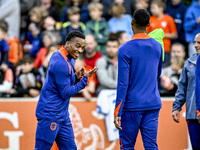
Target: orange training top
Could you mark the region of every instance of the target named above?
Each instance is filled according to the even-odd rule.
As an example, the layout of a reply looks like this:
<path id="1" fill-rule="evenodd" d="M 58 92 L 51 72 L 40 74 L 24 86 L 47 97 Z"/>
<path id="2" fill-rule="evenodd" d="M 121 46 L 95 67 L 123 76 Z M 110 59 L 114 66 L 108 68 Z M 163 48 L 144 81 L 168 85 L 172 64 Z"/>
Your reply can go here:
<path id="1" fill-rule="evenodd" d="M 151 16 L 150 19 L 150 25 L 151 26 L 147 27 L 147 32 L 149 33 L 155 29 L 160 28 L 162 28 L 165 34 L 166 33 L 177 33 L 177 31 L 176 26 L 172 17 L 168 15 L 164 14 L 162 18 L 160 19 L 159 19 L 155 16 Z M 167 38 L 164 38 L 163 40 L 164 44 L 164 48 L 165 52 L 170 52 L 171 50 L 171 40 Z"/>

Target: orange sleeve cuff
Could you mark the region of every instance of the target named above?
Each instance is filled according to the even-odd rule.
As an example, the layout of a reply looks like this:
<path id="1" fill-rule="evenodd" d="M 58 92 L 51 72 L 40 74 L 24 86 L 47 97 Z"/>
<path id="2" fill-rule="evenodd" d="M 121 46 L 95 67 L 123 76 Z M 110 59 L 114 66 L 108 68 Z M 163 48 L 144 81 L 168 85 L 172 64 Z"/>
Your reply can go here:
<path id="1" fill-rule="evenodd" d="M 200 115 L 200 111 L 196 109 L 197 113 L 198 118 Z"/>

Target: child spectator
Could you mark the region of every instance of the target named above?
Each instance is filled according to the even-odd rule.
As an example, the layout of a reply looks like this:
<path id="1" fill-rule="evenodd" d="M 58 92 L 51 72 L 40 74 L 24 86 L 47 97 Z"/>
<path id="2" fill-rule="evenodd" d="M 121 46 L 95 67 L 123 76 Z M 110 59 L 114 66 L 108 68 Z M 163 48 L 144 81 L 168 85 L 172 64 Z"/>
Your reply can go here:
<path id="1" fill-rule="evenodd" d="M 178 86 L 178 82 L 182 69 L 184 65 L 184 58 L 180 57 L 175 56 L 177 57 L 172 57 L 171 60 L 171 65 L 170 65 L 172 70 L 173 70 L 174 73 L 169 76 L 166 74 L 163 76 L 162 76 L 160 80 L 161 80 L 161 86 L 163 89 L 164 90 L 160 93 L 164 96 L 165 95 L 170 96 L 174 96 Z"/>
<path id="2" fill-rule="evenodd" d="M 120 3 L 124 5 L 126 11 L 125 13 L 130 15 L 132 16 L 136 8 L 135 7 L 135 0 L 102 0 L 101 3 L 103 4 L 104 8 L 103 13 L 103 17 L 107 20 L 109 20 L 111 17 L 109 13 L 109 10 L 113 2 Z"/>
<path id="3" fill-rule="evenodd" d="M 65 6 L 62 12 L 62 16 L 61 21 L 63 22 L 67 22 L 69 19 L 66 14 L 67 11 L 70 7 L 75 6 L 79 7 L 80 9 L 80 15 L 81 13 L 80 21 L 84 23 L 85 23 L 90 19 L 88 11 L 88 8 L 87 10 L 89 3 L 86 1 L 88 0 L 65 0 L 66 2 L 66 8 Z"/>
<path id="4" fill-rule="evenodd" d="M 183 26 L 185 13 L 187 9 L 187 5 L 186 7 L 181 0 L 172 0 L 170 5 L 167 6 L 166 13 L 167 14 L 173 17 L 174 21 L 175 22 L 178 34 L 178 38 L 176 40 L 172 40 L 172 43 L 176 42 L 180 42 L 184 44 L 185 44 L 185 32 Z"/>
<path id="5" fill-rule="evenodd" d="M 118 42 L 120 46 L 124 43 L 128 41 L 129 41 L 127 33 L 124 31 L 119 31 L 116 33 L 117 39 L 118 37 Z"/>
<path id="6" fill-rule="evenodd" d="M 58 45 L 50 45 L 48 48 L 46 56 L 43 62 L 43 63 L 39 69 L 39 70 L 41 74 L 44 78 L 45 80 L 46 77 L 49 65 L 50 59 L 53 53 L 59 49 Z"/>
<path id="7" fill-rule="evenodd" d="M 35 57 L 41 46 L 41 32 L 40 27 L 41 29 L 41 24 L 43 21 L 46 16 L 47 18 L 48 13 L 41 7 L 33 7 L 35 8 L 31 9 L 29 15 L 30 13 L 30 18 L 31 22 L 28 27 L 29 32 L 28 30 L 27 37 L 28 41 L 24 47 L 25 52 L 27 52 L 31 54 L 31 56 Z"/>
<path id="8" fill-rule="evenodd" d="M 189 52 L 189 57 L 190 57 L 197 52 L 196 51 L 194 44 L 194 39 L 197 33 L 198 34 L 200 31 L 200 2 L 197 0 L 193 0 L 193 1 L 189 7 L 188 8 L 186 12 L 184 20 L 184 24 L 185 34 L 186 42 L 189 43 L 189 48 L 188 46 L 189 51 L 188 54 Z"/>
<path id="9" fill-rule="evenodd" d="M 44 47 L 41 48 L 38 53 L 35 59 L 34 63 L 34 67 L 38 69 L 44 64 L 48 53 L 49 52 L 50 52 L 50 51 L 49 47 L 50 48 L 51 45 L 59 45 L 61 41 L 61 39 L 60 34 L 56 31 L 44 31 L 43 33 L 43 37 L 42 39 Z M 47 50 L 49 49 L 49 51 Z"/>
<path id="10" fill-rule="evenodd" d="M 82 94 L 87 101 L 91 101 L 92 95 L 93 94 L 95 93 L 96 85 L 96 76 L 94 73 L 90 79 L 88 86 L 84 88 L 84 89 L 79 92 L 80 93 Z M 85 65 L 84 59 L 84 55 L 82 54 L 81 53 L 75 63 L 75 70 L 79 70 L 84 67 L 86 71 L 88 71 L 93 68 L 87 65 Z"/>
<path id="11" fill-rule="evenodd" d="M 39 72 L 34 66 L 33 61 L 34 63 L 34 57 L 33 57 L 29 55 L 25 55 L 21 62 L 21 71 L 19 75 L 16 80 L 16 84 L 15 84 L 14 88 L 7 92 L 9 93 L 11 97 L 21 97 L 25 95 L 27 95 L 33 97 L 39 96 L 42 85 L 41 76 Z"/>
<path id="12" fill-rule="evenodd" d="M 5 71 L 1 69 L 0 70 L 0 97 L 4 97 L 4 95 L 7 95 L 5 93 L 10 90 L 12 89 L 13 85 L 13 73 L 11 69 L 9 68 L 7 68 L 6 71 Z"/>
<path id="13" fill-rule="evenodd" d="M 125 14 L 125 8 L 122 3 L 116 3 L 114 2 L 111 6 L 111 8 L 109 12 L 113 17 L 110 20 L 109 18 L 108 25 L 109 23 L 110 32 L 125 31 L 128 35 L 128 37 L 130 40 L 133 35 L 133 33 L 131 25 L 132 18 L 129 14 Z"/>
<path id="14" fill-rule="evenodd" d="M 56 22 L 53 17 L 49 16 L 47 16 L 43 21 L 41 26 L 41 30 L 42 32 L 46 30 L 56 30 Z"/>
<path id="15" fill-rule="evenodd" d="M 8 67 L 8 58 L 9 46 L 5 39 L 5 37 L 8 31 L 8 25 L 5 21 L 1 20 L 0 23 L 0 69 L 3 69 L 3 71 L 6 71 Z"/>
<path id="16" fill-rule="evenodd" d="M 62 26 L 62 31 L 63 43 L 65 43 L 65 38 L 68 34 L 69 33 L 72 31 L 76 30 L 77 31 L 83 32 L 84 31 L 86 27 L 84 23 L 80 22 L 80 11 L 79 7 L 75 6 L 70 7 L 67 11 L 68 20 L 69 20 L 68 22 L 64 22 Z"/>
<path id="17" fill-rule="evenodd" d="M 41 0 L 41 7 L 48 12 L 49 16 L 53 17 L 54 20 L 59 21 L 60 21 L 60 19 L 59 10 L 55 7 L 53 2 L 55 1 L 53 0 Z"/>
<path id="18" fill-rule="evenodd" d="M 90 34 L 92 34 L 95 38 L 95 39 L 98 43 L 97 50 L 102 53 L 105 54 L 106 54 L 105 49 L 105 45 L 108 38 L 109 31 L 109 27 L 107 21 L 103 18 L 101 17 L 103 12 L 103 5 L 101 3 L 95 2 L 91 2 L 88 7 L 90 18 L 91 16 L 91 20 L 86 23 L 86 29 L 84 33 L 85 35 Z"/>
<path id="19" fill-rule="evenodd" d="M 172 39 L 176 39 L 178 37 L 177 33 L 176 26 L 172 17 L 165 14 L 164 13 L 166 6 L 165 2 L 164 2 L 161 0 L 153 0 L 150 7 L 151 12 L 153 16 L 150 17 L 150 25 L 147 29 L 147 31 L 148 33 L 154 30 L 154 29 L 161 28 L 163 29 L 165 36 L 164 40 L 163 38 L 164 45 L 165 57 L 165 61 L 163 62 L 169 62 L 170 60 L 171 42 Z"/>
<path id="20" fill-rule="evenodd" d="M 135 0 L 135 3 L 136 9 L 146 9 L 147 10 L 149 6 L 149 0 Z"/>
<path id="21" fill-rule="evenodd" d="M 107 55 L 105 56 L 103 56 L 97 60 L 96 66 L 100 68 L 99 69 L 97 73 L 97 78 L 99 83 L 97 89 L 96 94 L 97 92 L 97 96 L 101 90 L 104 89 L 116 89 L 117 87 L 118 68 L 118 63 L 117 56 L 119 45 L 116 34 L 114 33 L 110 33 L 109 38 L 106 44 L 106 51 Z"/>
<path id="22" fill-rule="evenodd" d="M 0 22 L 1 26 L 3 27 L 5 32 L 3 33 L 5 41 L 6 39 L 9 46 L 8 59 L 8 65 L 10 69 L 11 69 L 14 76 L 14 81 L 15 79 L 15 67 L 16 67 L 18 62 L 22 59 L 23 55 L 22 45 L 21 45 L 20 41 L 17 37 L 11 38 L 9 36 L 7 32 L 9 27 L 8 26 L 7 22 L 3 20 L 1 21 Z"/>

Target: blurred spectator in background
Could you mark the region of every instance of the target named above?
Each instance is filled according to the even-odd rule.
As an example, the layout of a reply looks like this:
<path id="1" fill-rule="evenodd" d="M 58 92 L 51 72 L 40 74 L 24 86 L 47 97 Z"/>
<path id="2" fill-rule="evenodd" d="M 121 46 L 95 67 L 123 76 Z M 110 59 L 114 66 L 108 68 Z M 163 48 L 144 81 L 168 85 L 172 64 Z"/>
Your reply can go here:
<path id="1" fill-rule="evenodd" d="M 182 43 L 176 42 L 172 44 L 171 48 L 170 57 L 175 57 L 176 56 L 181 57 L 185 59 L 186 59 L 186 54 L 185 47 Z M 170 62 L 166 62 L 162 67 L 164 69 L 168 67 L 169 65 L 170 67 Z"/>
<path id="2" fill-rule="evenodd" d="M 46 57 L 44 58 L 43 59 L 43 64 L 40 66 L 39 71 L 43 78 L 41 79 L 45 79 L 46 77 L 49 66 L 50 59 L 53 53 L 59 49 L 59 46 L 57 45 L 50 45 L 48 48 L 47 53 L 46 51 L 46 56 L 44 55 L 42 55 Z M 45 81 L 43 80 L 42 80 L 43 82 Z"/>
<path id="3" fill-rule="evenodd" d="M 133 32 L 131 26 L 132 17 L 128 14 L 125 14 L 125 10 L 126 11 L 124 6 L 122 5 L 124 4 L 118 3 L 113 3 L 110 8 L 109 12 L 112 16 L 112 17 L 108 22 L 110 30 L 110 32 L 125 31 L 128 35 L 128 37 L 130 40 L 133 35 Z"/>
<path id="4" fill-rule="evenodd" d="M 49 16 L 53 17 L 55 21 L 60 21 L 60 14 L 59 16 L 60 13 L 58 9 L 54 6 L 54 0 L 41 0 L 41 7 L 48 12 Z"/>
<path id="5" fill-rule="evenodd" d="M 28 39 L 27 43 L 24 46 L 24 48 L 25 52 L 30 53 L 30 55 L 34 57 L 36 56 L 38 52 L 41 47 L 41 39 L 42 35 L 41 30 L 41 26 L 43 21 L 48 14 L 47 10 L 46 12 L 42 7 L 34 7 L 34 8 L 30 10 L 29 15 L 30 13 L 30 18 L 31 22 L 28 27 L 27 39 Z"/>
<path id="6" fill-rule="evenodd" d="M 68 19 L 69 21 L 63 23 L 62 28 L 62 32 L 61 30 L 62 35 L 63 43 L 65 43 L 65 38 L 68 34 L 69 33 L 72 31 L 74 31 L 74 30 L 82 32 L 85 31 L 86 27 L 84 23 L 82 22 L 80 22 L 80 8 L 76 6 L 71 6 L 68 10 L 67 8 L 67 13 Z"/>
<path id="7" fill-rule="evenodd" d="M 6 70 L 8 67 L 8 60 L 9 46 L 6 40 L 5 41 L 5 37 L 8 31 L 8 25 L 5 21 L 1 20 L 0 23 L 0 69 L 4 70 L 2 71 L 6 71 Z"/>
<path id="8" fill-rule="evenodd" d="M 4 97 L 5 94 L 5 96 L 7 95 L 6 92 L 12 89 L 13 85 L 13 74 L 11 69 L 9 68 L 8 67 L 5 71 L 2 69 L 0 69 L 0 97 Z"/>
<path id="9" fill-rule="evenodd" d="M 186 56 L 185 48 L 183 44 L 176 42 L 177 43 L 173 43 L 171 49 L 171 57 L 176 57 L 174 56 L 185 58 Z"/>
<path id="10" fill-rule="evenodd" d="M 94 73 L 90 79 L 88 86 L 87 86 L 82 90 L 78 93 L 81 93 L 87 101 L 91 101 L 92 97 L 92 93 L 93 94 L 95 93 L 96 85 L 96 76 Z M 84 67 L 86 71 L 88 71 L 93 68 L 87 65 L 85 65 L 84 59 L 84 55 L 82 54 L 81 53 L 75 63 L 75 70 L 79 70 Z"/>
<path id="11" fill-rule="evenodd" d="M 199 143 L 200 137 L 200 124 L 199 124 L 197 119 L 198 119 L 196 110 L 195 93 L 195 74 L 196 64 L 197 58 L 200 52 L 200 42 L 200 34 L 198 34 L 195 38 L 196 45 L 195 50 L 196 48 L 196 54 L 195 54 L 186 60 L 185 64 L 182 71 L 178 85 L 178 89 L 175 95 L 175 100 L 173 103 L 173 107 L 172 112 L 173 110 L 172 116 L 175 122 L 179 123 L 180 117 L 180 111 L 182 110 L 182 106 L 186 103 L 186 119 L 188 127 L 190 137 L 191 145 L 192 143 L 192 148 L 193 150 L 197 150 L 200 149 L 200 141 Z"/>
<path id="12" fill-rule="evenodd" d="M 129 41 L 127 33 L 124 31 L 120 31 L 116 32 L 116 34 L 117 38 L 118 36 L 118 42 L 120 47 L 123 43 L 124 43 L 128 41 Z"/>
<path id="13" fill-rule="evenodd" d="M 169 63 L 170 61 L 171 42 L 172 39 L 176 39 L 178 37 L 177 33 L 176 26 L 172 17 L 165 14 L 164 13 L 166 6 L 165 2 L 164 2 L 161 0 L 153 0 L 150 6 L 150 9 L 153 16 L 150 17 L 150 26 L 146 28 L 148 33 L 154 30 L 154 29 L 161 28 L 163 29 L 165 36 L 164 40 L 163 38 L 164 46 L 165 56 L 164 63 Z"/>
<path id="14" fill-rule="evenodd" d="M 147 10 L 149 6 L 149 0 L 135 0 L 135 3 L 136 9 L 146 9 Z"/>
<path id="15" fill-rule="evenodd" d="M 30 10 L 35 6 L 41 5 L 40 4 L 40 0 L 36 0 L 32 1 L 28 0 L 20 0 L 20 7 L 21 13 L 20 28 L 20 39 L 21 41 L 25 41 L 27 35 L 26 34 L 28 31 L 28 25 L 30 21 L 29 18 L 29 16 L 27 15 Z"/>
<path id="16" fill-rule="evenodd" d="M 109 36 L 109 38 L 106 44 L 106 51 L 107 55 L 102 57 L 101 58 L 97 60 L 96 66 L 100 68 L 99 69 L 97 73 L 97 78 L 99 83 L 96 91 L 97 95 L 98 95 L 101 90 L 104 89 L 116 89 L 117 87 L 118 68 L 118 64 L 117 57 L 118 49 L 119 47 L 118 38 L 115 33 L 110 33 Z"/>
<path id="17" fill-rule="evenodd" d="M 98 52 L 96 48 L 97 46 L 97 41 L 96 41 L 94 36 L 92 34 L 88 34 L 84 37 L 86 37 L 85 54 L 85 64 L 93 68 L 96 66 L 96 62 L 102 55 L 102 54 Z"/>
<path id="18" fill-rule="evenodd" d="M 56 30 L 56 26 L 55 28 L 56 22 L 53 17 L 49 16 L 48 16 L 46 17 L 45 17 L 41 25 L 41 32 L 45 31 L 46 30 Z"/>
<path id="19" fill-rule="evenodd" d="M 199 33 L 200 29 L 200 1 L 196 0 L 193 0 L 193 2 L 191 4 L 188 8 L 185 15 L 184 22 L 185 35 L 186 41 L 187 42 L 189 43 L 189 48 L 188 46 L 189 51 L 188 54 L 189 52 L 189 57 L 191 57 L 194 53 L 195 55 L 196 51 L 194 47 L 194 39 L 197 33 Z"/>
<path id="20" fill-rule="evenodd" d="M 120 3 L 124 5 L 126 11 L 125 14 L 128 14 L 132 16 L 134 11 L 136 10 L 135 5 L 135 0 L 102 0 L 102 3 L 104 7 L 103 13 L 103 17 L 107 20 L 108 20 L 112 17 L 109 13 L 109 10 L 112 4 L 112 3 L 117 2 L 115 3 Z"/>
<path id="21" fill-rule="evenodd" d="M 171 4 L 168 5 L 166 9 L 166 14 L 171 15 L 169 16 L 173 17 L 174 21 L 175 22 L 178 34 L 178 38 L 170 41 L 172 41 L 172 43 L 177 42 L 179 42 L 185 45 L 186 47 L 187 45 L 187 43 L 185 41 L 185 32 L 183 26 L 185 13 L 187 9 L 187 6 L 184 5 L 182 1 L 183 0 L 171 0 Z"/>
<path id="22" fill-rule="evenodd" d="M 69 20 L 66 14 L 67 10 L 72 6 L 76 6 L 80 8 L 80 12 L 81 16 L 80 21 L 84 23 L 85 23 L 90 19 L 88 11 L 88 8 L 87 10 L 89 3 L 86 1 L 88 0 L 65 0 L 66 2 L 66 6 L 63 8 L 61 21 L 63 22 L 67 22 Z"/>
<path id="23" fill-rule="evenodd" d="M 1 0 L 0 5 L 0 20 L 4 20 L 8 23 L 9 27 L 8 34 L 10 38 L 17 37 L 19 38 L 20 24 L 20 5 L 19 0 Z"/>
<path id="24" fill-rule="evenodd" d="M 161 86 L 163 89 L 163 91 L 160 91 L 161 96 L 174 96 L 178 86 L 178 82 L 182 69 L 184 65 L 184 58 L 180 57 L 171 57 L 171 66 L 170 64 L 171 69 L 175 72 L 169 76 L 166 74 L 163 76 L 162 76 L 160 80 Z"/>
<path id="25" fill-rule="evenodd" d="M 41 76 L 39 72 L 34 66 L 33 61 L 34 63 L 34 57 L 33 57 L 29 55 L 25 55 L 22 61 L 21 62 L 21 71 L 19 75 L 16 80 L 16 82 L 14 88 L 7 92 L 9 93 L 11 97 L 21 97 L 27 95 L 33 97 L 39 96 L 41 88 L 42 88 L 42 83 Z"/>
<path id="26" fill-rule="evenodd" d="M 181 58 L 185 59 L 186 54 L 185 52 L 185 48 L 183 44 L 179 43 L 175 43 L 173 44 L 172 44 L 170 57 L 172 58 L 173 57 L 181 57 Z M 170 64 L 169 62 L 168 66 L 164 66 L 162 69 L 161 77 L 166 76 L 170 77 L 171 75 L 175 73 L 174 69 L 173 71 L 170 65 Z"/>
<path id="27" fill-rule="evenodd" d="M 46 58 L 48 54 L 49 51 L 50 53 L 50 46 L 53 45 L 59 45 L 61 41 L 61 37 L 59 33 L 60 32 L 54 31 L 44 31 L 43 34 L 42 42 L 43 42 L 44 47 L 41 48 L 38 53 L 35 59 L 34 63 L 34 67 L 38 69 L 39 68 L 45 63 Z"/>
<path id="28" fill-rule="evenodd" d="M 19 38 L 15 37 L 11 38 L 9 38 L 9 35 L 7 33 L 9 28 L 7 22 L 3 20 L 1 20 L 0 23 L 0 29 L 2 29 L 2 31 L 3 31 L 1 35 L 5 38 L 3 39 L 6 40 L 8 44 L 9 47 L 6 46 L 7 44 L 3 44 L 2 46 L 3 49 L 8 49 L 4 53 L 5 56 L 1 55 L 6 59 L 4 62 L 1 67 L 5 72 L 8 64 L 9 68 L 11 68 L 14 76 L 14 82 L 15 80 L 15 67 L 16 67 L 18 62 L 23 58 L 23 51 L 22 46 L 20 42 Z M 6 47 L 7 48 L 3 48 L 5 45 Z M 3 43 L 3 40 L 2 41 Z"/>
<path id="29" fill-rule="evenodd" d="M 23 41 L 25 40 L 27 35 L 26 34 L 28 30 L 28 25 L 30 20 L 29 19 L 28 15 L 27 15 L 31 9 L 35 6 L 38 6 L 40 4 L 40 0 L 20 0 L 20 7 L 21 13 L 20 32 L 20 40 Z"/>
<path id="30" fill-rule="evenodd" d="M 102 17 L 103 9 L 103 5 L 101 3 L 95 2 L 93 2 L 89 4 L 88 8 L 90 17 L 91 17 L 91 20 L 86 23 L 86 29 L 84 33 L 85 35 L 90 34 L 92 34 L 97 42 L 98 43 L 97 50 L 103 54 L 106 54 L 105 49 L 105 45 L 108 38 L 109 31 L 109 27 L 107 22 L 104 17 L 103 19 Z"/>

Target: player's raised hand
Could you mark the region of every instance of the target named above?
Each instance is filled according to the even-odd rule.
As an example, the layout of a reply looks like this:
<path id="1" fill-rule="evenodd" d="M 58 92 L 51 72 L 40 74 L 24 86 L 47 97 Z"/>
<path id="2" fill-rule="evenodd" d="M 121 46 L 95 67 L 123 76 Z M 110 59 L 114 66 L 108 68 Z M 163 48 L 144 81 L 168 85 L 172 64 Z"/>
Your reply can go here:
<path id="1" fill-rule="evenodd" d="M 85 70 L 86 69 L 82 68 L 80 70 L 75 72 L 76 77 L 79 79 L 83 77 Z"/>
<path id="2" fill-rule="evenodd" d="M 93 69 L 87 72 L 85 70 L 84 75 L 85 76 L 86 76 L 90 78 L 91 78 L 91 77 L 95 72 L 96 74 L 96 72 L 99 68 L 98 67 L 94 67 Z"/>
<path id="3" fill-rule="evenodd" d="M 118 130 L 122 130 L 121 123 L 121 117 L 114 117 L 114 122 L 115 126 Z"/>
<path id="4" fill-rule="evenodd" d="M 180 114 L 179 110 L 174 110 L 172 114 L 173 120 L 178 123 L 179 123 L 180 115 Z"/>

